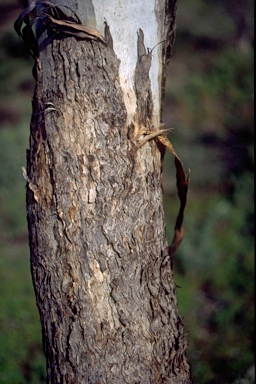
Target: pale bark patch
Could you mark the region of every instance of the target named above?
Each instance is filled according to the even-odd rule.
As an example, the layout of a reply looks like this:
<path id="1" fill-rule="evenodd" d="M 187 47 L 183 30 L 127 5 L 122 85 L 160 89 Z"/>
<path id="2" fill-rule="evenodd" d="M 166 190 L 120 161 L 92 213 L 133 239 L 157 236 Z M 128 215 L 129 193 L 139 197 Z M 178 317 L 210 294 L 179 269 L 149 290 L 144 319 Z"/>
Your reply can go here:
<path id="1" fill-rule="evenodd" d="M 145 47 L 151 49 L 155 47 L 149 74 L 153 99 L 153 117 L 154 125 L 158 126 L 160 123 L 160 97 L 161 83 L 160 83 L 162 72 L 161 58 L 162 52 L 161 45 L 155 46 L 163 39 L 159 32 L 158 19 L 155 10 L 155 6 L 153 1 L 147 2 L 144 0 L 131 0 L 128 2 L 121 0 L 112 0 L 103 2 L 100 0 L 93 0 L 96 20 L 96 28 L 102 33 L 104 33 L 104 22 L 108 23 L 113 41 L 113 48 L 117 56 L 120 60 L 120 66 L 119 70 L 120 84 L 123 92 L 125 105 L 127 110 L 127 123 L 135 122 L 135 116 L 137 104 L 137 100 L 134 85 L 134 79 L 136 66 L 138 59 L 137 45 L 138 37 L 138 33 L 140 29 L 144 32 L 144 41 Z"/>

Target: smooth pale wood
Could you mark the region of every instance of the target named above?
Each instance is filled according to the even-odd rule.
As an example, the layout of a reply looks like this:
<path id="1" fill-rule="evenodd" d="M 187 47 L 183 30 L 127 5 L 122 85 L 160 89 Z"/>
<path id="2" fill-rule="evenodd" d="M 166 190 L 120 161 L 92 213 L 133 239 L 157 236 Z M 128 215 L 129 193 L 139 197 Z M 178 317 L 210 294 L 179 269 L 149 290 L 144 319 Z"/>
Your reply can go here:
<path id="1" fill-rule="evenodd" d="M 111 2 L 102 5 L 96 1 L 70 1 L 66 3 L 88 27 L 95 28 L 105 35 L 108 46 L 99 42 L 68 37 L 41 36 L 36 89 L 34 94 L 30 146 L 27 154 L 28 168 L 27 202 L 32 274 L 42 326 L 49 383 L 119 383 L 170 383 L 175 384 L 190 383 L 190 374 L 186 356 L 186 341 L 183 334 L 183 326 L 178 311 L 170 258 L 165 231 L 161 181 L 161 154 L 155 142 L 151 141 L 142 146 L 137 145 L 142 129 L 154 127 L 160 121 L 163 65 L 170 59 L 170 42 L 157 46 L 153 52 L 147 52 L 147 45 L 152 47 L 164 36 L 170 38 L 174 27 L 175 2 L 171 3 L 149 1 Z"/>

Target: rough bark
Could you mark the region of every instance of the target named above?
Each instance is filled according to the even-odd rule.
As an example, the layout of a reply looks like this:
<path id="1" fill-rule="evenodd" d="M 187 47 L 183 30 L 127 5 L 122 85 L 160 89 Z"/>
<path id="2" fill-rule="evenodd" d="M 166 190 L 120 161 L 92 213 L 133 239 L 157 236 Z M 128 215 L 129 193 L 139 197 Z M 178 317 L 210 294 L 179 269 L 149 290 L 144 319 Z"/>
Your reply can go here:
<path id="1" fill-rule="evenodd" d="M 144 41 L 145 30 L 135 30 L 137 55 L 131 99 L 135 98 L 135 110 L 131 109 L 120 70 L 121 60 L 115 51 L 115 34 L 111 32 L 119 21 L 112 18 L 105 23 L 105 38 L 108 44 L 61 35 L 48 30 L 47 37 L 40 46 L 31 125 L 30 148 L 27 153 L 27 204 L 32 276 L 41 320 L 49 383 L 112 383 L 175 384 L 190 383 L 189 367 L 186 358 L 186 342 L 177 306 L 171 263 L 165 231 L 161 181 L 161 152 L 153 139 L 139 147 L 138 142 L 145 132 L 160 123 L 160 113 L 163 72 L 159 69 L 157 95 L 152 86 L 152 59 L 154 52 L 161 55 L 165 65 L 168 60 L 173 42 L 169 39 L 152 51 L 147 51 Z M 175 2 L 163 1 L 156 6 L 160 35 L 173 37 Z M 92 2 L 76 2 L 75 9 L 84 24 L 89 24 L 100 29 L 95 17 Z M 72 10 L 73 2 L 69 0 L 68 5 Z"/>

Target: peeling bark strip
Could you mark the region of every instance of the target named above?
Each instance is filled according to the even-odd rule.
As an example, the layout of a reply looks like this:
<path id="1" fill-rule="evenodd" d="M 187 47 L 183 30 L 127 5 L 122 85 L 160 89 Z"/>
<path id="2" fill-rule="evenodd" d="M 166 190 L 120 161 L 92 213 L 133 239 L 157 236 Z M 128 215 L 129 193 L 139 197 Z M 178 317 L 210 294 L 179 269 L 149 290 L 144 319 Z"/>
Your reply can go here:
<path id="1" fill-rule="evenodd" d="M 36 16 L 41 34 L 37 56 L 37 81 L 34 95 L 31 125 L 30 147 L 27 153 L 27 171 L 23 170 L 27 183 L 27 204 L 32 276 L 42 325 L 44 346 L 47 362 L 48 383 L 117 384 L 129 383 L 158 384 L 162 383 L 181 384 L 190 383 L 190 374 L 186 356 L 187 345 L 183 332 L 183 326 L 178 312 L 169 251 L 165 231 L 161 181 L 161 155 L 158 147 L 168 147 L 163 130 L 159 133 L 157 127 L 161 127 L 161 101 L 162 69 L 161 62 L 167 61 L 169 43 L 157 44 L 168 37 L 173 24 L 163 25 L 161 21 L 169 20 L 164 11 L 168 5 L 173 12 L 176 3 L 162 0 L 157 2 L 140 0 L 99 2 L 95 0 L 83 2 L 69 0 L 64 7 L 56 1 L 35 3 L 45 8 L 38 7 Z M 87 31 L 97 30 L 109 44 L 107 47 L 99 37 L 82 40 L 77 36 L 70 36 L 70 21 Z M 182 165 L 175 156 L 182 206 L 178 227 L 184 211 L 184 178 Z M 15 26 L 24 39 L 27 34 L 22 25 L 29 13 L 27 9 Z M 24 27 L 31 30 L 32 21 L 28 21 Z M 145 139 L 142 147 L 136 144 Z M 146 47 L 156 47 L 153 52 Z M 50 29 L 45 23 L 50 21 Z"/>
<path id="2" fill-rule="evenodd" d="M 32 1 L 28 7 L 23 11 L 14 24 L 14 28 L 21 39 L 33 53 L 33 57 L 37 57 L 38 50 L 34 48 L 36 39 L 32 32 L 33 23 L 40 22 L 48 29 L 50 29 L 61 35 L 61 36 L 66 35 L 74 36 L 83 39 L 98 40 L 105 44 L 103 36 L 96 30 L 83 25 L 82 24 L 78 16 L 74 13 L 75 19 L 67 15 L 60 7 L 49 2 Z M 38 6 L 42 7 L 39 13 L 35 18 L 30 19 L 30 17 Z M 25 22 L 25 26 L 23 29 L 22 27 Z"/>

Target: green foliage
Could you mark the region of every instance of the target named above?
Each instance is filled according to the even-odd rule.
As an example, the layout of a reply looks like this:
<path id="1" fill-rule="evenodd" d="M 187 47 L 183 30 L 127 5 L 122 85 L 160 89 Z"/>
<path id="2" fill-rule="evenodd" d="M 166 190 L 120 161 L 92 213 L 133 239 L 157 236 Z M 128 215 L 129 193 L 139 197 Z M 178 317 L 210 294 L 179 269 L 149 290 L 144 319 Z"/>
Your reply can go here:
<path id="1" fill-rule="evenodd" d="M 31 277 L 30 274 L 28 254 L 28 248 L 26 244 L 21 243 L 11 244 L 9 243 L 1 247 L 0 262 L 0 278 L 1 282 L 0 291 L 0 326 L 1 330 L 0 339 L 0 380 L 1 384 L 10 384 L 41 383 L 45 382 L 45 360 L 42 349 L 41 338 L 41 333 L 38 313 L 36 309 Z"/>
<path id="2" fill-rule="evenodd" d="M 223 7 L 222 17 L 228 3 L 219 4 L 202 24 L 200 16 L 212 8 L 203 1 L 196 0 L 190 9 L 185 1 L 180 10 L 181 32 L 177 28 L 179 47 L 170 66 L 170 75 L 167 84 L 165 104 L 168 110 L 172 109 L 172 119 L 164 114 L 166 125 L 176 128 L 170 135 L 170 139 L 184 163 L 185 167 L 191 169 L 191 181 L 184 224 L 186 232 L 185 238 L 174 257 L 174 271 L 179 307 L 183 317 L 189 343 L 189 359 L 195 384 L 255 383 L 252 368 L 254 362 L 254 251 L 253 160 L 253 50 L 248 40 L 245 50 L 241 50 L 239 44 L 226 44 L 228 38 L 224 28 L 214 31 L 213 25 L 217 26 L 214 14 L 219 7 Z M 170 242 L 173 235 L 173 227 L 177 210 L 173 205 L 175 200 L 178 206 L 173 179 L 175 172 L 172 159 L 168 155 L 164 167 L 165 206 L 167 225 L 167 234 Z M 236 19 L 228 15 L 226 28 L 235 28 Z M 193 17 L 194 11 L 199 19 Z M 200 49 L 195 52 L 195 46 Z"/>
<path id="3" fill-rule="evenodd" d="M 19 105 L 23 100 L 19 100 L 17 96 L 22 92 L 23 94 L 27 91 L 30 93 L 32 89 L 34 81 L 31 75 L 32 71 L 32 65 L 33 61 L 30 57 L 28 52 L 21 43 L 14 31 L 8 31 L 0 35 L 0 80 L 1 86 L 0 101 L 6 103 L 6 97 L 9 101 L 9 98 L 15 96 L 17 103 L 15 108 L 26 105 L 24 104 Z M 12 104 L 16 100 L 10 100 Z"/>
<path id="4" fill-rule="evenodd" d="M 0 81 L 1 85 L 0 100 L 0 200 L 1 211 L 0 220 L 0 241 L 1 245 L 0 254 L 0 344 L 0 384 L 6 384 L 45 383 L 45 358 L 42 350 L 41 331 L 39 316 L 37 311 L 30 272 L 25 201 L 25 181 L 22 175 L 21 166 L 26 166 L 26 149 L 28 145 L 30 115 L 31 111 L 31 100 L 34 81 L 31 74 L 32 62 L 23 46 L 11 29 L 0 33 Z"/>
<path id="5" fill-rule="evenodd" d="M 213 383 L 230 383 L 243 374 L 253 362 L 254 354 L 254 323 L 253 298 L 254 284 L 253 273 L 254 255 L 252 211 L 252 177 L 245 173 L 242 178 L 236 181 L 235 195 L 232 203 L 226 199 L 220 199 L 218 195 L 204 196 L 191 197 L 186 218 L 187 235 L 175 257 L 174 262 L 178 301 L 190 342 L 189 357 L 195 382 L 204 384 Z M 166 209 L 170 205 L 166 201 Z M 196 199 L 197 204 L 193 204 Z"/>
<path id="6" fill-rule="evenodd" d="M 244 116 L 246 112 L 251 105 L 253 98 L 253 54 L 242 55 L 235 49 L 228 48 L 220 52 L 210 69 L 203 76 L 198 74 L 192 77 L 186 88 L 185 93 L 188 98 L 187 103 L 187 107 L 193 115 L 192 123 L 196 126 L 198 124 L 205 126 L 205 130 L 214 129 L 215 135 L 223 134 L 220 127 L 230 126 L 230 128 L 235 125 L 238 128 L 246 123 L 250 125 L 252 116 L 248 115 L 248 121 L 245 121 L 246 116 Z M 195 116 L 194 111 L 200 104 L 200 112 L 199 116 Z"/>
<path id="7" fill-rule="evenodd" d="M 22 176 L 21 167 L 26 162 L 25 155 L 25 150 L 28 138 L 28 134 L 25 126 L 18 128 L 7 126 L 0 129 L 0 162 L 3 166 L 0 169 L 0 200 L 1 206 L 0 229 L 1 234 L 0 238 L 12 238 L 21 236 L 26 230 L 26 220 L 24 203 L 25 199 L 25 182 Z"/>

